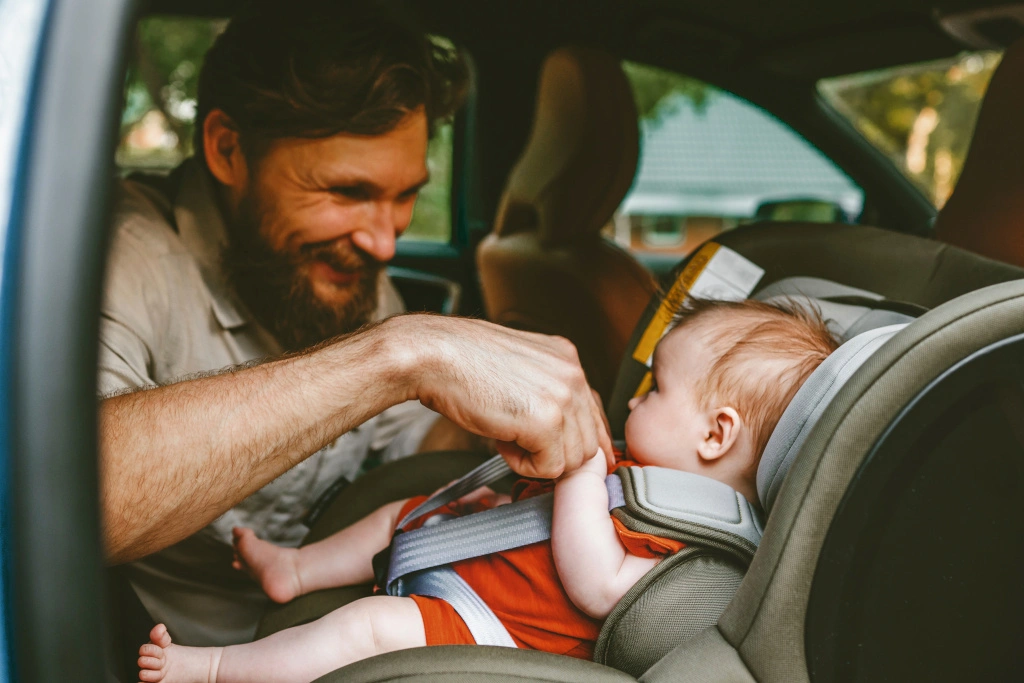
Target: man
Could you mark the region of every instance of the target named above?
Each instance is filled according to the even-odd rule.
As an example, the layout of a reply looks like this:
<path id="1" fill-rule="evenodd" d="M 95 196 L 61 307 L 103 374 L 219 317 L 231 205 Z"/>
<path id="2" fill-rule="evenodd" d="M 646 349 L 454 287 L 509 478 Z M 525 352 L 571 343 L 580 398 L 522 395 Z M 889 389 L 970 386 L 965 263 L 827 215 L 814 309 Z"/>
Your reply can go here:
<path id="1" fill-rule="evenodd" d="M 101 332 L 100 389 L 102 500 L 107 553 L 111 563 L 121 563 L 146 609 L 183 644 L 222 645 L 250 640 L 265 603 L 258 587 L 229 568 L 231 527 L 249 525 L 270 541 L 295 545 L 306 532 L 300 521 L 312 503 L 339 476 L 355 477 L 369 449 L 383 449 L 385 459 L 407 454 L 426 444 L 450 445 L 470 434 L 497 440 L 499 450 L 521 473 L 552 477 L 576 466 L 605 440 L 599 407 L 588 389 L 571 343 L 508 330 L 480 321 L 419 315 L 387 318 L 402 306 L 382 267 L 394 255 L 396 239 L 409 223 L 418 190 L 428 179 L 425 159 L 429 128 L 456 108 L 463 86 L 458 56 L 375 10 L 333 3 L 312 14 L 305 5 L 251 14 L 234 20 L 207 55 L 200 80 L 195 156 L 162 181 L 136 179 L 123 182 L 115 211 Z M 415 400 L 447 417 L 440 420 Z"/>

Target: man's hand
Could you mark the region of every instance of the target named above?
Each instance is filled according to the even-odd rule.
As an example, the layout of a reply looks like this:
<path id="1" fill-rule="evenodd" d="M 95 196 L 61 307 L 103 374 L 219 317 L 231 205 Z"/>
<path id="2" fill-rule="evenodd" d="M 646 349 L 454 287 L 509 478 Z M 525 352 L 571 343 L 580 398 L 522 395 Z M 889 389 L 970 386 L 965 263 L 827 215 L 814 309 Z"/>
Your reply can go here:
<path id="1" fill-rule="evenodd" d="M 391 328 L 390 342 L 405 345 L 410 398 L 415 398 L 469 432 L 497 440 L 497 449 L 513 470 L 524 476 L 552 478 L 577 468 L 600 448 L 610 454 L 611 444 L 599 400 L 588 386 L 574 345 L 562 338 L 512 330 L 479 320 L 418 315 L 397 317 L 384 323 Z"/>

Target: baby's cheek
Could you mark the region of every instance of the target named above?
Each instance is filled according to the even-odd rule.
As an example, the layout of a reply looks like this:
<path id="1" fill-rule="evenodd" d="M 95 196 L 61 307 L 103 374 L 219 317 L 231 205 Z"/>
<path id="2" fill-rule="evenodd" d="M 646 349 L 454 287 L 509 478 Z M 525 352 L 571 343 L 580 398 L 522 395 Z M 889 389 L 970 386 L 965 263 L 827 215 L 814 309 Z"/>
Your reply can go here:
<path id="1" fill-rule="evenodd" d="M 626 443 L 626 457 L 631 460 L 642 462 L 645 449 L 645 435 L 642 429 L 639 429 L 639 422 L 627 420 L 624 430 L 624 435 Z"/>

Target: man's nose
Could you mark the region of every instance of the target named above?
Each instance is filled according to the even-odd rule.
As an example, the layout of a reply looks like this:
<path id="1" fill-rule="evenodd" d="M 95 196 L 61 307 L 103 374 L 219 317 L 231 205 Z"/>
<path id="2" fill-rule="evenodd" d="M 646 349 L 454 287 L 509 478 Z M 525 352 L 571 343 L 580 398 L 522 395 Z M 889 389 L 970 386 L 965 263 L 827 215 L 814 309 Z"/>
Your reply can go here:
<path id="1" fill-rule="evenodd" d="M 397 237 L 400 229 L 396 226 L 393 208 L 390 202 L 376 202 L 371 210 L 364 225 L 353 232 L 351 239 L 355 246 L 377 260 L 383 262 L 391 260 L 395 254 Z"/>

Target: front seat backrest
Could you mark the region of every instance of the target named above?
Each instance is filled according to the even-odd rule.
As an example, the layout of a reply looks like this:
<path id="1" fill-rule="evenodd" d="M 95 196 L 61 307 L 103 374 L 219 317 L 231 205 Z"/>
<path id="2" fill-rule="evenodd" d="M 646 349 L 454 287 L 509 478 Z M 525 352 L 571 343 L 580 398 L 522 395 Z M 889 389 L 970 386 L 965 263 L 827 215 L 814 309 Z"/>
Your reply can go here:
<path id="1" fill-rule="evenodd" d="M 1005 51 L 1001 62 L 991 80 L 980 111 L 971 144 L 959 179 L 952 195 L 938 215 L 935 225 L 937 239 L 994 259 L 1024 266 L 1024 146 L 1024 127 L 1020 124 L 1024 113 L 1024 40 L 1020 40 Z"/>
<path id="2" fill-rule="evenodd" d="M 512 327 L 563 336 L 575 343 L 591 384 L 604 396 L 610 389 L 620 359 L 636 323 L 655 287 L 654 278 L 632 256 L 599 234 L 630 187 L 637 167 L 639 142 L 638 119 L 629 83 L 616 58 L 598 51 L 581 48 L 562 48 L 552 53 L 542 66 L 534 122 L 528 144 L 508 180 L 492 232 L 481 244 L 476 254 L 486 310 L 490 320 Z"/>

